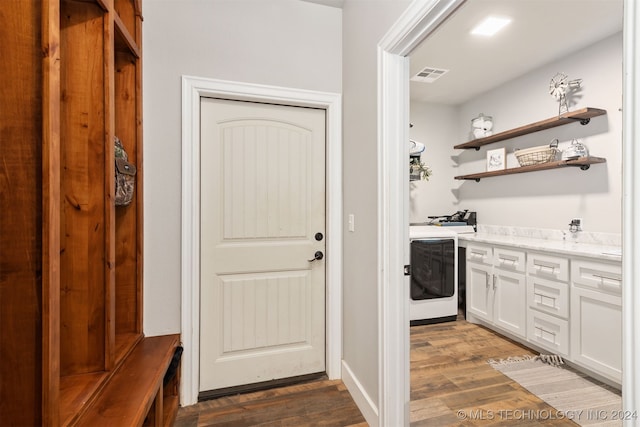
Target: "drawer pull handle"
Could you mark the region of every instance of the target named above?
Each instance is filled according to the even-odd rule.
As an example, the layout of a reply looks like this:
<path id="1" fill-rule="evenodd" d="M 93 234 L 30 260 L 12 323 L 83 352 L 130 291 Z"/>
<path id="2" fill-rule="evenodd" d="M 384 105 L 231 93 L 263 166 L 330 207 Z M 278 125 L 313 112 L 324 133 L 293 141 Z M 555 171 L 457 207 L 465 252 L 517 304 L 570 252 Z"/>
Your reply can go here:
<path id="1" fill-rule="evenodd" d="M 534 264 L 538 271 L 550 272 L 548 273 L 552 274 L 555 272 L 555 268 L 554 266 L 550 266 L 538 264 Z"/>
<path id="2" fill-rule="evenodd" d="M 606 275 L 593 274 L 593 276 L 599 278 L 603 280 L 609 280 L 617 282 L 621 282 L 621 278 L 617 277 L 606 276 Z"/>
<path id="3" fill-rule="evenodd" d="M 553 331 L 549 331 L 541 327 L 537 326 L 535 327 L 536 331 L 536 337 L 540 340 L 545 341 L 551 344 L 556 345 L 556 333 Z"/>
<path id="4" fill-rule="evenodd" d="M 535 304 L 539 306 L 544 306 L 550 308 L 557 309 L 558 306 L 556 298 L 542 293 L 536 293 L 538 292 L 534 293 L 535 298 L 534 299 Z"/>
<path id="5" fill-rule="evenodd" d="M 550 335 L 554 337 L 556 336 L 556 333 L 554 331 L 550 331 L 545 329 L 541 327 L 536 327 L 537 330 L 542 334 L 546 334 Z"/>

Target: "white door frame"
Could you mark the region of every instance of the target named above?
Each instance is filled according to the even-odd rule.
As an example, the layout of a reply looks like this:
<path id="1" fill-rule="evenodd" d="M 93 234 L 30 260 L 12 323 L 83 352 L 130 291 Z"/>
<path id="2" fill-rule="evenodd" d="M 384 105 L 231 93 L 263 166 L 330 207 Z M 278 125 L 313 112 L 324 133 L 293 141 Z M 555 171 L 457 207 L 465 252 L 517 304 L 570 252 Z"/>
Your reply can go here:
<path id="1" fill-rule="evenodd" d="M 409 348 L 408 313 L 409 309 L 408 288 L 403 272 L 403 265 L 408 263 L 408 180 L 406 162 L 409 146 L 398 141 L 408 141 L 409 105 L 409 62 L 406 56 L 466 0 L 414 0 L 380 42 L 378 48 L 378 143 L 379 177 L 378 183 L 379 257 L 378 299 L 379 303 L 379 426 L 409 425 Z M 633 143 L 640 138 L 640 124 L 635 119 L 640 111 L 640 9 L 634 0 L 624 0 L 624 41 L 623 182 L 623 406 L 628 411 L 640 411 L 640 371 L 636 368 L 640 355 L 640 309 L 640 289 L 633 286 L 640 283 L 640 265 L 634 261 L 640 257 L 640 227 L 635 219 L 640 215 L 640 174 L 635 172 L 640 164 L 640 148 Z M 634 425 L 632 420 L 625 425 Z"/>
<path id="2" fill-rule="evenodd" d="M 635 0 L 624 0 L 623 91 L 623 258 L 623 281 L 622 285 L 623 305 L 622 401 L 624 410 L 640 412 L 640 367 L 637 363 L 640 359 L 640 291 L 640 265 L 636 262 L 640 256 L 640 191 L 640 149 L 637 143 L 640 139 L 640 124 L 637 120 L 640 109 L 640 8 Z M 624 425 L 636 425 L 637 420 L 627 420 Z"/>
<path id="3" fill-rule="evenodd" d="M 276 103 L 283 105 L 318 108 L 326 110 L 326 321 L 326 371 L 329 379 L 338 379 L 341 375 L 342 341 L 342 128 L 341 94 L 338 94 L 218 80 L 187 76 L 182 76 L 182 197 L 181 298 L 181 337 L 184 349 L 182 361 L 180 401 L 183 406 L 197 403 L 199 384 L 200 286 L 200 149 L 200 97 L 209 97 L 258 102 Z"/>

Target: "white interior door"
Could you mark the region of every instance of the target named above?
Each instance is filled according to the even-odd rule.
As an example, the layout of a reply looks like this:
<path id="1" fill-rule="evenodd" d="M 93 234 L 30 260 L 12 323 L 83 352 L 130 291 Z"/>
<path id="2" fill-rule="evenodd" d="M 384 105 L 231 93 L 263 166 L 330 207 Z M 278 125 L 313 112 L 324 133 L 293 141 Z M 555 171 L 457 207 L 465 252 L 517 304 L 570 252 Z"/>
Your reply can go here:
<path id="1" fill-rule="evenodd" d="M 325 371 L 325 259 L 309 261 L 325 249 L 325 111 L 318 109 L 201 98 L 201 223 L 200 392 Z"/>

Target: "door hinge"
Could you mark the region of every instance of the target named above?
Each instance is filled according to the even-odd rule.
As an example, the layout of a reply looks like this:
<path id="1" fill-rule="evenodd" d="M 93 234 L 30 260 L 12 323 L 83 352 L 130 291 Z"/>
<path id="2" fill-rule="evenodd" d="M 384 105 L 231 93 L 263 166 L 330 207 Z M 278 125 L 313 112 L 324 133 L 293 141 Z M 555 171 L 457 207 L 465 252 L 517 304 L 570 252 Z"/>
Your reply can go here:
<path id="1" fill-rule="evenodd" d="M 405 265 L 404 268 L 404 275 L 406 276 L 410 276 L 411 274 L 411 265 Z"/>

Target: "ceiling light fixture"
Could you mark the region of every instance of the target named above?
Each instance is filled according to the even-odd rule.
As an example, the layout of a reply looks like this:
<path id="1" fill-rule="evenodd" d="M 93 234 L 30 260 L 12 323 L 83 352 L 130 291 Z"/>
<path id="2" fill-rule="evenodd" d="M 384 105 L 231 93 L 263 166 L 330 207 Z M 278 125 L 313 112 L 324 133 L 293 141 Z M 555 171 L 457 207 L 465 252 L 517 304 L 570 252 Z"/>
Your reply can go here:
<path id="1" fill-rule="evenodd" d="M 511 22 L 511 18 L 506 18 L 491 16 L 486 18 L 479 24 L 471 30 L 471 34 L 489 37 L 492 36 Z"/>

